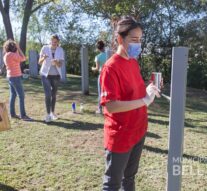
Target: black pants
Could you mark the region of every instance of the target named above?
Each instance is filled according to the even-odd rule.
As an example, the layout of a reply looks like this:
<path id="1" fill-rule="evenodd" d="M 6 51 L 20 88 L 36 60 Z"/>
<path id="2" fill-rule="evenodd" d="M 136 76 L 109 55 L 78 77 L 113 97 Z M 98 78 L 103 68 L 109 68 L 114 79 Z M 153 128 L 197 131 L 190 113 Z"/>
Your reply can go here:
<path id="1" fill-rule="evenodd" d="M 138 172 L 139 163 L 144 143 L 145 139 L 145 137 L 143 137 L 141 141 L 136 144 L 131 150 L 125 153 L 116 153 L 106 150 L 105 154 L 106 156 L 106 164 L 104 177 L 103 182 L 103 191 L 117 191 L 121 188 L 122 191 L 135 191 L 135 181 L 134 181 L 136 173 Z"/>
<path id="2" fill-rule="evenodd" d="M 43 76 L 41 76 L 42 84 L 44 89 L 45 95 L 45 103 L 47 112 L 49 115 L 52 111 L 53 113 L 55 109 L 56 100 L 56 96 L 58 88 L 58 85 L 60 80 L 60 76 L 58 75 L 48 75 L 47 77 Z"/>

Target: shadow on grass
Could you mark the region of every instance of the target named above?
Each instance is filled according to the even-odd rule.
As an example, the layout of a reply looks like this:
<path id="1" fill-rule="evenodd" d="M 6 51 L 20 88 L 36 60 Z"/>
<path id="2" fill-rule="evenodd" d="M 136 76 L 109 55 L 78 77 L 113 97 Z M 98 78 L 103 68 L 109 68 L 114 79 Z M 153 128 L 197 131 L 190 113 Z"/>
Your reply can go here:
<path id="1" fill-rule="evenodd" d="M 43 123 L 49 126 L 57 126 L 57 128 L 61 128 L 77 130 L 94 130 L 101 129 L 103 128 L 103 124 L 100 123 L 98 124 L 91 123 L 78 121 L 65 119 L 60 118 L 62 119 L 60 120 L 69 121 L 67 122 L 69 123 L 65 122 L 59 120 L 50 122 L 48 123 L 43 122 L 45 121 L 39 120 L 34 120 L 34 122 L 36 122 Z"/>
<path id="2" fill-rule="evenodd" d="M 103 124 L 95 124 L 86 122 L 74 121 L 70 121 L 73 123 L 67 123 L 59 121 L 54 121 L 49 124 L 53 126 L 57 126 L 59 127 L 68 129 L 81 130 L 96 130 L 102 128 L 103 128 Z"/>
<path id="3" fill-rule="evenodd" d="M 169 125 L 169 121 L 165 121 L 156 119 L 150 119 L 149 117 L 148 121 L 154 124 L 164 125 L 168 127 Z M 191 120 L 191 122 L 186 122 L 185 120 L 184 127 L 187 128 L 197 128 L 198 126 L 199 125 L 194 125 L 191 123 L 195 121 Z M 205 128 L 205 126 L 199 126 L 199 128 Z"/>
<path id="4" fill-rule="evenodd" d="M 161 136 L 158 135 L 151 132 L 147 132 L 147 137 L 158 139 L 162 138 L 161 137 Z"/>
<path id="5" fill-rule="evenodd" d="M 163 125 L 167 125 L 165 126 L 169 125 L 169 121 L 165 121 L 156 119 L 153 119 L 149 118 L 148 121 L 149 122 L 156 124 Z"/>
<path id="6" fill-rule="evenodd" d="M 189 128 L 196 128 L 196 126 L 191 123 L 185 121 L 184 124 L 185 129 L 186 127 Z"/>
<path id="7" fill-rule="evenodd" d="M 169 118 L 169 114 L 165 114 L 157 113 L 148 113 L 149 118 L 150 116 L 155 117 L 162 117 Z"/>
<path id="8" fill-rule="evenodd" d="M 198 102 L 198 100 L 188 101 L 190 102 L 186 104 L 186 106 L 187 110 L 195 112 L 205 112 L 206 114 L 207 110 L 207 105 L 205 100 L 203 98 L 201 101 L 201 98 Z"/>
<path id="9" fill-rule="evenodd" d="M 1 182 L 0 184 L 0 190 L 3 191 L 18 191 L 18 190 L 10 186 L 2 184 Z"/>
<path id="10" fill-rule="evenodd" d="M 201 158 L 203 157 L 196 156 L 185 154 L 183 154 L 183 158 L 185 158 L 189 160 L 192 160 L 194 162 L 198 162 L 203 164 L 207 164 L 207 159 L 205 158 Z M 168 155 L 168 150 L 164 150 L 159 148 L 156 148 L 146 145 L 145 144 L 143 148 L 148 151 L 160 154 L 164 154 Z"/>
<path id="11" fill-rule="evenodd" d="M 200 122 L 204 122 L 206 121 L 199 120 L 189 119 L 185 119 L 184 126 L 186 128 L 199 128 L 197 127 L 201 128 L 205 128 L 205 126 L 198 126 L 198 124 L 194 125 L 193 123 Z M 166 121 L 157 119 L 153 119 L 149 117 L 148 120 L 150 122 L 154 124 L 165 125 L 165 126 L 169 126 L 169 121 Z M 168 117 L 166 116 L 157 114 L 153 115 L 155 114 L 149 114 L 149 116 L 157 116 Z"/>
<path id="12" fill-rule="evenodd" d="M 207 128 L 205 126 L 205 130 L 201 131 L 203 130 L 193 130 L 189 129 L 188 132 L 198 133 L 203 134 L 207 133 Z M 200 127 L 203 128 L 204 130 L 204 127 Z"/>

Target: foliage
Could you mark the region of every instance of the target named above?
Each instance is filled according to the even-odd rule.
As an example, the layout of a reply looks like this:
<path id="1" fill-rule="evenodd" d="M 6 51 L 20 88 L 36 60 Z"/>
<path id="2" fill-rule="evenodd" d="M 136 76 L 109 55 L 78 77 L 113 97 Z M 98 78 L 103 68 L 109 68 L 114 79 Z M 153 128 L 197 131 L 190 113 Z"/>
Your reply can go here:
<path id="1" fill-rule="evenodd" d="M 179 1 L 181 0 L 171 1 L 160 0 L 152 1 L 154 0 L 146 1 L 124 0 L 117 1 L 115 0 L 110 1 L 102 0 L 81 0 L 77 2 L 72 0 L 72 2 L 77 9 L 81 9 L 88 14 L 98 16 L 109 20 L 112 30 L 115 29 L 117 20 L 123 15 L 130 15 L 135 17 L 139 21 L 144 24 L 144 39 L 143 43 L 144 55 L 140 61 L 143 72 L 144 78 L 148 79 L 152 70 L 163 72 L 164 82 L 170 82 L 171 66 L 171 51 L 173 46 L 185 46 L 190 47 L 190 56 L 189 63 L 190 67 L 189 72 L 194 72 L 192 68 L 195 64 L 191 65 L 192 55 L 198 55 L 196 60 L 203 64 L 199 64 L 203 69 L 207 67 L 206 65 L 207 55 L 205 54 L 197 53 L 200 48 L 198 47 L 203 47 L 203 52 L 206 52 L 206 41 L 207 35 L 205 31 L 207 31 L 206 25 L 207 2 L 203 0 L 194 1 L 192 0 Z M 203 82 L 201 86 L 204 88 L 205 80 L 205 72 L 202 72 L 202 78 Z M 195 81 L 189 79 L 189 86 L 191 86 L 191 81 Z"/>
<path id="2" fill-rule="evenodd" d="M 194 62 L 193 60 L 189 66 L 188 73 L 188 86 L 201 89 L 207 89 L 207 67 L 206 60 L 204 61 L 199 60 L 195 59 Z"/>
<path id="3" fill-rule="evenodd" d="M 29 21 L 32 14 L 38 11 L 47 6 L 47 8 L 51 8 L 51 10 L 54 4 L 57 5 L 60 3 L 60 0 L 49 0 L 45 1 L 39 0 L 30 0 L 22 1 L 24 0 L 14 1 L 3 1 L 2 3 L 2 0 L 0 2 L 0 14 L 1 12 L 3 18 L 4 26 L 7 36 L 7 38 L 14 38 L 12 25 L 11 24 L 10 15 L 10 11 L 13 11 L 14 14 L 15 12 L 16 18 L 22 19 L 21 28 L 20 39 L 20 43 L 19 43 L 22 50 L 25 54 L 26 48 L 26 43 L 27 39 L 26 39 Z M 50 5 L 51 3 L 51 7 Z"/>
<path id="4" fill-rule="evenodd" d="M 0 48 L 1 46 L 5 41 L 6 37 L 3 29 L 0 28 Z"/>
<path id="5" fill-rule="evenodd" d="M 162 74 L 163 80 L 164 78 L 164 83 L 168 83 L 170 81 L 171 65 L 171 60 L 169 56 L 168 56 L 165 58 L 153 55 L 152 53 L 151 55 L 143 56 L 140 61 L 142 75 L 145 81 L 149 81 L 151 77 L 151 73 L 154 72 L 161 72 Z"/>
<path id="6" fill-rule="evenodd" d="M 178 27 L 177 34 L 180 40 L 179 44 L 181 44 L 190 48 L 189 56 L 189 60 L 188 81 L 188 85 L 192 87 L 196 87 L 202 89 L 207 89 L 207 33 L 206 35 L 207 27 L 206 23 L 207 17 L 207 16 L 200 19 L 196 19 L 189 22 L 184 26 L 179 28 Z"/>
<path id="7" fill-rule="evenodd" d="M 66 64 L 67 69 L 67 72 L 71 74 L 76 74 L 81 75 L 81 47 L 83 47 L 79 44 L 70 43 L 64 44 L 63 42 L 62 47 L 64 48 L 66 55 L 66 60 L 67 66 Z M 96 52 L 94 45 L 87 45 L 88 51 L 88 62 L 90 75 L 94 76 L 95 75 L 96 77 L 96 73 L 94 73 L 91 71 L 91 67 L 95 65 L 94 59 L 95 59 L 96 54 L 98 54 L 98 52 Z"/>
<path id="8" fill-rule="evenodd" d="M 28 27 L 28 40 L 40 43 L 42 46 L 47 40 L 50 33 L 58 33 L 61 37 L 61 42 L 68 54 L 68 58 L 69 66 L 68 71 L 73 71 L 77 74 L 80 74 L 80 48 L 83 44 L 89 48 L 90 67 L 93 63 L 95 43 L 98 39 L 104 39 L 110 47 L 114 49 L 114 41 L 115 37 L 113 32 L 116 28 L 117 20 L 124 15 L 132 15 L 144 25 L 144 33 L 142 47 L 143 45 L 143 55 L 140 62 L 145 80 L 148 79 L 152 70 L 163 72 L 164 82 L 170 82 L 171 66 L 171 51 L 173 46 L 186 46 L 190 48 L 189 61 L 189 70 L 191 77 L 188 84 L 190 87 L 195 81 L 191 73 L 202 67 L 202 71 L 206 71 L 207 49 L 207 32 L 207 1 L 203 0 L 153 0 L 146 1 L 140 0 L 86 0 L 65 0 L 59 1 L 49 0 L 45 1 L 33 0 L 32 11 L 29 16 L 30 21 Z M 22 19 L 25 15 L 25 5 L 27 1 L 10 1 L 11 8 L 10 11 L 13 11 L 18 19 Z M 204 84 L 206 79 L 205 72 L 202 72 L 202 82 L 200 88 L 206 88 Z M 200 63 L 197 67 L 195 63 Z"/>

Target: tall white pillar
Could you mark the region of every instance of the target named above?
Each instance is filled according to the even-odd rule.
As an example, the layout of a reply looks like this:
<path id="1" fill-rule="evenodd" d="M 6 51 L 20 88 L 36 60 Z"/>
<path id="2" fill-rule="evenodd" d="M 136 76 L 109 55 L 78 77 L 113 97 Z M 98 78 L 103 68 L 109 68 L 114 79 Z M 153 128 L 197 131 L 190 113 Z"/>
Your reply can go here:
<path id="1" fill-rule="evenodd" d="M 29 53 L 29 70 L 30 76 L 35 77 L 39 76 L 38 75 L 38 61 L 39 57 L 38 52 L 34 50 L 30 50 Z"/>
<path id="2" fill-rule="evenodd" d="M 168 169 L 167 191 L 181 191 L 182 173 L 182 167 L 183 151 L 184 129 L 185 108 L 186 94 L 187 69 L 188 59 L 188 48 L 184 47 L 174 47 L 172 54 L 172 61 L 171 84 L 171 94 L 170 111 L 169 134 L 169 142 L 168 165 Z"/>
<path id="3" fill-rule="evenodd" d="M 67 62 L 65 52 L 64 50 L 64 61 L 62 63 L 61 69 L 62 77 L 61 82 L 66 82 L 67 81 L 67 77 L 66 64 Z"/>
<path id="4" fill-rule="evenodd" d="M 2 68 L 4 63 L 3 62 L 3 50 L 4 49 L 0 48 L 0 68 Z"/>
<path id="5" fill-rule="evenodd" d="M 81 73 L 82 89 L 82 93 L 86 95 L 90 94 L 89 93 L 89 78 L 88 63 L 88 48 L 84 46 L 82 46 L 81 51 Z"/>

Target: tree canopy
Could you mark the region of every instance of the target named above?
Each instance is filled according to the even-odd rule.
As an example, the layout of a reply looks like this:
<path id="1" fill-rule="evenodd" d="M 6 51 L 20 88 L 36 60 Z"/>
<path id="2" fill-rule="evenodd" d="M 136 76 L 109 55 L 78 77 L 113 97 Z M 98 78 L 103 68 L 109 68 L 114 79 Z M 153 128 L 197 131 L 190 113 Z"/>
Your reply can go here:
<path id="1" fill-rule="evenodd" d="M 26 40 L 28 39 L 37 43 L 43 44 L 45 41 L 46 34 L 53 33 L 58 33 L 61 37 L 63 45 L 68 49 L 73 46 L 75 48 L 68 53 L 70 56 L 74 50 L 79 51 L 81 44 L 87 44 L 92 46 L 99 37 L 108 42 L 108 45 L 113 44 L 114 37 L 113 32 L 115 29 L 117 20 L 124 15 L 129 15 L 134 17 L 143 24 L 144 28 L 143 55 L 140 61 L 146 80 L 152 70 L 157 70 L 162 71 L 167 82 L 170 78 L 171 62 L 171 48 L 174 46 L 187 46 L 190 48 L 189 69 L 189 74 L 198 71 L 204 71 L 200 75 L 203 82 L 201 86 L 207 89 L 206 63 L 207 57 L 206 53 L 207 47 L 207 27 L 207 0 L 151 0 L 147 1 L 139 0 L 78 0 L 80 1 L 72 0 L 20 0 L 16 1 L 12 0 L 0 0 L 0 10 L 2 17 L 7 38 L 14 38 L 13 30 L 10 18 L 11 11 L 17 20 L 21 20 L 20 46 L 25 52 L 26 48 Z M 192 84 L 195 80 L 189 78 Z M 94 53 L 90 52 L 92 58 Z M 90 49 L 94 52 L 94 47 Z M 75 55 L 80 54 L 76 51 Z M 75 61 L 71 61 L 72 65 Z M 199 86 L 195 84 L 192 86 Z"/>

